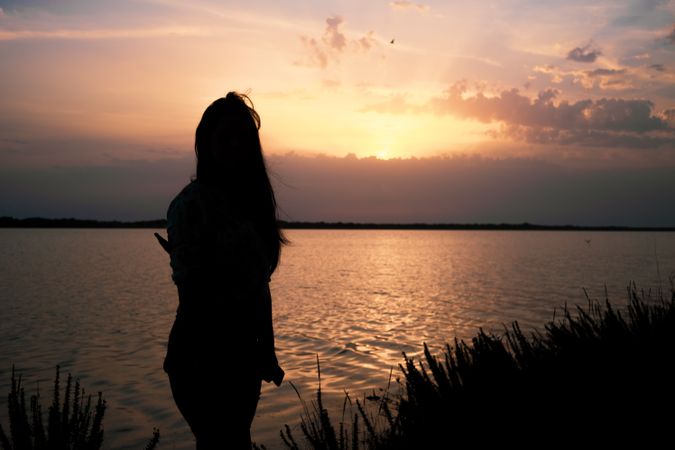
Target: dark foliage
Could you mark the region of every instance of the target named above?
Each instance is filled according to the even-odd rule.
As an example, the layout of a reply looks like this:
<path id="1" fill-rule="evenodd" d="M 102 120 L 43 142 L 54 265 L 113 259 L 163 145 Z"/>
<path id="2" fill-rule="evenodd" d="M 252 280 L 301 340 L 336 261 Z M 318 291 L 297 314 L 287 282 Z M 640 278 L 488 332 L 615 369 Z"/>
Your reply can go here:
<path id="1" fill-rule="evenodd" d="M 101 448 L 104 434 L 102 423 L 106 407 L 106 402 L 99 391 L 97 401 L 92 405 L 92 396 L 88 395 L 85 401 L 85 393 L 77 379 L 73 385 L 72 375 L 68 375 L 62 401 L 61 400 L 60 371 L 57 365 L 54 386 L 52 403 L 48 410 L 48 419 L 46 429 L 44 425 L 39 389 L 35 395 L 31 396 L 29 405 L 27 405 L 21 377 L 16 378 L 14 368 L 12 368 L 11 387 L 8 397 L 9 421 L 9 436 L 0 424 L 0 446 L 5 450 L 97 450 Z M 144 450 L 153 450 L 159 441 L 159 429 L 155 429 L 152 437 Z"/>
<path id="2" fill-rule="evenodd" d="M 589 299 L 587 307 L 577 307 L 574 314 L 565 308 L 561 317 L 546 324 L 542 330 L 526 335 L 515 321 L 501 336 L 480 330 L 470 343 L 457 340 L 439 356 L 433 355 L 425 343 L 423 360 L 417 361 L 405 355 L 400 368 L 404 376 L 404 392 L 390 409 L 390 400 L 383 402 L 376 415 L 368 414 L 359 403 L 352 422 L 354 429 L 351 442 L 342 438 L 343 423 L 340 424 L 340 439 L 335 440 L 327 412 L 322 410 L 319 390 L 312 415 L 306 407 L 301 429 L 309 448 L 319 449 L 396 448 L 451 448 L 480 447 L 493 444 L 544 447 L 563 445 L 638 445 L 643 448 L 673 445 L 671 426 L 675 418 L 675 290 L 671 288 L 669 299 L 661 292 L 642 292 L 632 285 L 628 289 L 629 302 L 624 310 L 616 310 L 606 298 L 603 304 Z M 287 425 L 284 441 L 290 449 L 299 449 Z M 359 420 L 363 422 L 365 430 L 358 431 Z"/>

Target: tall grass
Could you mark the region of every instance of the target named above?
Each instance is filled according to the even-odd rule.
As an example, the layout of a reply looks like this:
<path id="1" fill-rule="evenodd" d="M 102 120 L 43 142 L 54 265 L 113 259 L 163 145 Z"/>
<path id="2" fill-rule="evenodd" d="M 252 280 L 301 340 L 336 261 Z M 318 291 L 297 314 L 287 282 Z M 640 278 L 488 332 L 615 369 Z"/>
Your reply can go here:
<path id="1" fill-rule="evenodd" d="M 499 335 L 480 330 L 469 342 L 456 339 L 452 345 L 447 344 L 441 355 L 434 355 L 424 343 L 424 357 L 417 360 L 404 354 L 400 369 L 403 375 L 403 393 L 395 402 L 379 409 L 375 418 L 360 407 L 351 418 L 351 424 L 340 423 L 340 433 L 334 437 L 332 421 L 322 405 L 320 387 L 312 410 L 305 407 L 301 427 L 305 448 L 321 449 L 440 448 L 462 448 L 489 444 L 549 447 L 565 443 L 571 445 L 597 443 L 605 447 L 611 444 L 658 442 L 672 448 L 674 439 L 671 431 L 675 418 L 675 288 L 665 295 L 662 291 L 640 291 L 632 283 L 628 289 L 628 303 L 623 310 L 614 309 L 607 298 L 602 302 L 588 300 L 587 306 L 564 311 L 538 331 L 526 334 L 515 321 Z M 293 450 L 301 448 L 287 425 L 283 433 L 286 445 Z M 342 439 L 342 429 L 352 429 L 350 439 Z M 385 425 L 378 428 L 371 426 L 376 420 Z"/>
<path id="2" fill-rule="evenodd" d="M 69 373 L 61 402 L 60 369 L 57 365 L 54 383 L 52 403 L 49 407 L 47 426 L 44 425 L 39 388 L 37 393 L 31 396 L 28 405 L 21 377 L 16 377 L 14 367 L 12 369 L 10 392 L 8 396 L 9 422 L 9 436 L 0 423 L 0 444 L 3 450 L 98 450 L 102 447 L 104 433 L 102 425 L 106 404 L 100 391 L 96 401 L 92 404 L 92 396 L 88 395 L 85 400 L 85 393 L 77 379 L 73 385 L 72 377 Z M 159 441 L 159 430 L 155 429 L 144 450 L 153 450 Z"/>
<path id="3" fill-rule="evenodd" d="M 308 406 L 297 388 L 290 382 L 303 406 L 300 427 L 304 439 L 310 448 L 326 450 L 357 450 L 361 448 L 376 448 L 380 446 L 382 438 L 388 429 L 396 427 L 395 420 L 390 408 L 394 401 L 390 394 L 391 374 L 386 388 L 379 395 L 374 391 L 369 395 L 364 394 L 363 399 L 356 399 L 353 403 L 349 394 L 345 392 L 340 421 L 335 427 L 328 411 L 324 405 L 321 387 L 321 375 L 320 362 L 317 355 L 318 386 L 316 396 Z M 301 448 L 296 440 L 290 427 L 286 424 L 284 429 L 280 432 L 282 441 L 290 450 L 297 450 Z"/>

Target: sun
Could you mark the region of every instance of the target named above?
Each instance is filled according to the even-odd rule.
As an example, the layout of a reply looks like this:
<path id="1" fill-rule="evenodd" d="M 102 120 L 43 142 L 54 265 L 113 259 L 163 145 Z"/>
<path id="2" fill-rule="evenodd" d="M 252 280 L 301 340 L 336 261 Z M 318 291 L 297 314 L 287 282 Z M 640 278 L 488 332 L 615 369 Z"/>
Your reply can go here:
<path id="1" fill-rule="evenodd" d="M 375 153 L 375 157 L 378 159 L 383 160 L 387 160 L 392 158 L 391 152 L 389 148 L 383 148 Z"/>

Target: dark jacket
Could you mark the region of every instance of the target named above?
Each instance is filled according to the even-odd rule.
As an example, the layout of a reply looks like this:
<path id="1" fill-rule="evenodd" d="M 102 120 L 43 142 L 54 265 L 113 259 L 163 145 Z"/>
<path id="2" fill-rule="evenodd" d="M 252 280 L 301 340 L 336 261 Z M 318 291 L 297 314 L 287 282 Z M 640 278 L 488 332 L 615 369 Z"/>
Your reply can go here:
<path id="1" fill-rule="evenodd" d="M 261 238 L 252 225 L 232 211 L 223 192 L 193 180 L 174 198 L 167 211 L 167 227 L 172 278 L 178 289 L 179 303 L 174 324 L 170 334 L 164 368 L 167 372 L 175 370 L 211 370 L 228 360 L 242 373 L 259 373 L 262 366 L 268 365 L 271 357 L 275 361 L 273 344 L 265 338 L 269 335 L 262 317 L 269 292 L 269 265 Z"/>

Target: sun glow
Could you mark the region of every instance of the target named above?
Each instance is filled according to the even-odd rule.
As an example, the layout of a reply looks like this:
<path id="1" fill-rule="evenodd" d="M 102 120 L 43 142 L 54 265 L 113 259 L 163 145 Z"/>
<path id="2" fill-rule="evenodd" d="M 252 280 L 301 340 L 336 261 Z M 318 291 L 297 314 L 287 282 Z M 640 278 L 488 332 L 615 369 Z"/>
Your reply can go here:
<path id="1" fill-rule="evenodd" d="M 355 102 L 354 97 L 346 93 L 342 95 L 329 94 L 316 94 L 307 98 L 295 98 L 292 103 L 288 99 L 259 96 L 256 105 L 263 116 L 263 127 L 261 131 L 268 141 L 267 150 L 273 152 L 297 151 L 311 153 L 323 153 L 334 156 L 343 156 L 352 153 L 361 158 L 374 156 L 380 159 L 419 157 L 461 151 L 469 145 L 486 140 L 487 125 L 473 121 L 456 119 L 450 116 L 439 116 L 425 112 L 398 114 L 389 113 L 383 114 L 364 110 L 368 100 Z"/>
<path id="2" fill-rule="evenodd" d="M 383 149 L 381 150 L 376 152 L 375 156 L 377 159 L 386 160 L 391 159 L 390 153 L 388 149 Z"/>

